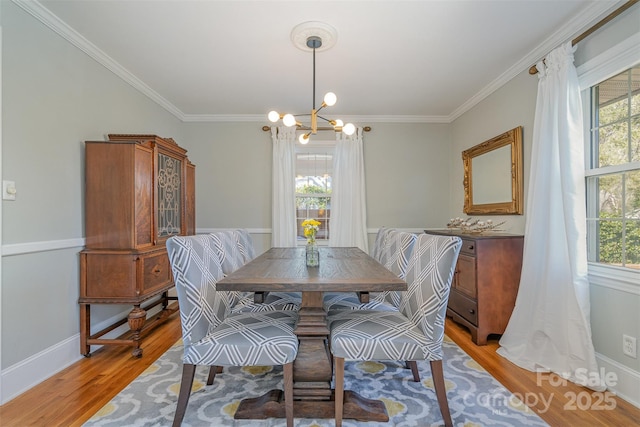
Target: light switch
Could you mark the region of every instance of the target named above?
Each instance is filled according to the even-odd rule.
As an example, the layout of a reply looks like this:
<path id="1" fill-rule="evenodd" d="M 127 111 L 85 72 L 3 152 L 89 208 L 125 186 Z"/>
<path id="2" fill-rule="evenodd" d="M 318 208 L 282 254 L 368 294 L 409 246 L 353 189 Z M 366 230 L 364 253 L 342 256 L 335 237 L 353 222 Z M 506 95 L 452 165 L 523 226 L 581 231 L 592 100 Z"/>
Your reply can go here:
<path id="1" fill-rule="evenodd" d="M 15 183 L 16 182 L 12 181 L 3 180 L 3 200 L 12 200 L 12 201 L 16 200 L 16 196 L 17 192 L 16 188 Z"/>

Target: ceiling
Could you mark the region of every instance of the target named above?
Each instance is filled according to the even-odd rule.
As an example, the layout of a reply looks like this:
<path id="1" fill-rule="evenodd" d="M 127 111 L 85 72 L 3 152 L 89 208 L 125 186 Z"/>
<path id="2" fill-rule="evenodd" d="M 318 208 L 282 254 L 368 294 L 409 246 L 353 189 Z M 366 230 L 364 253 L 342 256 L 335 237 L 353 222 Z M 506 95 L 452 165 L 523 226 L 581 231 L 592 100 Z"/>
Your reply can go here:
<path id="1" fill-rule="evenodd" d="M 316 54 L 316 97 L 320 103 L 324 92 L 333 91 L 339 96 L 336 105 L 323 111 L 327 117 L 378 121 L 450 122 L 514 76 L 527 69 L 552 49 L 576 36 L 620 4 L 620 0 L 549 0 L 333 1 L 99 0 L 13 0 L 17 3 L 184 121 L 262 120 L 270 109 L 307 114 L 312 107 L 312 54 L 295 47 L 290 37 L 293 27 L 307 21 L 321 21 L 337 29 L 337 40 L 334 47 Z"/>

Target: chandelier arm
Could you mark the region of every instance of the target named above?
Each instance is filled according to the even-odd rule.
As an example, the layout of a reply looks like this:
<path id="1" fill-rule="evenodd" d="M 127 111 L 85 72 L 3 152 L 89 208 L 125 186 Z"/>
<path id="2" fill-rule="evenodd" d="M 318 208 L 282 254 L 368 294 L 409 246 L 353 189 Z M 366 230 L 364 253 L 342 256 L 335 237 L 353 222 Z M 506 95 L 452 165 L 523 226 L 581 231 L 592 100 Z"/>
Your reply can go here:
<path id="1" fill-rule="evenodd" d="M 317 130 L 320 131 L 333 131 L 336 130 L 332 127 L 318 127 Z M 368 132 L 372 131 L 372 127 L 370 126 L 365 126 L 362 128 L 364 132 Z M 271 130 L 271 126 L 264 125 L 261 129 L 266 132 Z M 299 129 L 302 130 L 310 130 L 310 128 L 304 129 L 303 127 Z"/>
<path id="2" fill-rule="evenodd" d="M 318 115 L 317 117 L 329 123 L 330 123 L 332 122 L 333 121 L 322 116 L 320 116 Z"/>

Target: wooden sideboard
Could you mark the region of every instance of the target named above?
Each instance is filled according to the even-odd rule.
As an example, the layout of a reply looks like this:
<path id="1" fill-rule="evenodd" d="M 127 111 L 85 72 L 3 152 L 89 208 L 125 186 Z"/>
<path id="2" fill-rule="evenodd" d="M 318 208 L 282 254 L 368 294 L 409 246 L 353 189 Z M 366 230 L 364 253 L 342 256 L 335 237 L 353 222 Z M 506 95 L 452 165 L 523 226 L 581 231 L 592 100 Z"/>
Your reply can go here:
<path id="1" fill-rule="evenodd" d="M 89 357 L 91 345 L 128 345 L 134 347 L 133 356 L 141 357 L 140 336 L 142 331 L 177 311 L 177 303 L 170 304 L 170 300 L 176 300 L 167 293 L 174 286 L 165 244 L 167 239 L 174 235 L 195 234 L 195 167 L 186 156 L 186 151 L 170 138 L 162 138 L 155 135 L 128 135 L 109 135 L 108 141 L 85 141 L 85 227 L 86 247 L 80 254 L 80 330 L 81 354 Z M 91 335 L 91 304 L 125 304 L 134 306 L 127 317 Z M 128 323 L 130 332 L 116 339 L 100 338 L 124 323 Z M 155 318 L 147 320 L 147 310 L 162 303 L 162 309 Z"/>
<path id="2" fill-rule="evenodd" d="M 480 234 L 466 234 L 458 230 L 424 230 L 430 234 L 458 236 L 463 240 L 455 271 L 447 311 L 447 316 L 468 328 L 471 333 L 472 341 L 477 345 L 486 345 L 489 334 L 502 334 L 505 330 L 514 307 L 519 285 L 522 262 L 524 236 L 494 232 L 484 232 Z"/>

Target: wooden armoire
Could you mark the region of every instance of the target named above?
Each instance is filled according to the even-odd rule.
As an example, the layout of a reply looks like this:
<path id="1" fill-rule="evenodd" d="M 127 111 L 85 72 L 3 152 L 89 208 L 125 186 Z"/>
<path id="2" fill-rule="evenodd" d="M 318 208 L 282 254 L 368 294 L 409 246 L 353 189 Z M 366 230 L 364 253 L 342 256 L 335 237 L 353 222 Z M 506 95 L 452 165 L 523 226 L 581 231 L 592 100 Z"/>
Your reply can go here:
<path id="1" fill-rule="evenodd" d="M 162 138 L 156 135 L 110 134 L 107 141 L 85 141 L 85 228 L 86 248 L 80 252 L 80 321 L 81 353 L 89 357 L 91 345 L 128 345 L 134 347 L 133 356 L 141 357 L 140 338 L 142 332 L 177 311 L 177 303 L 170 304 L 171 297 L 168 292 L 174 286 L 165 244 L 170 236 L 195 234 L 195 166 L 187 159 L 186 151 L 170 138 Z M 131 304 L 133 308 L 127 317 L 91 335 L 90 309 L 92 304 Z M 119 338 L 107 339 L 101 336 L 128 322 L 130 331 Z M 163 309 L 152 319 L 147 319 L 147 310 L 161 304 Z"/>

